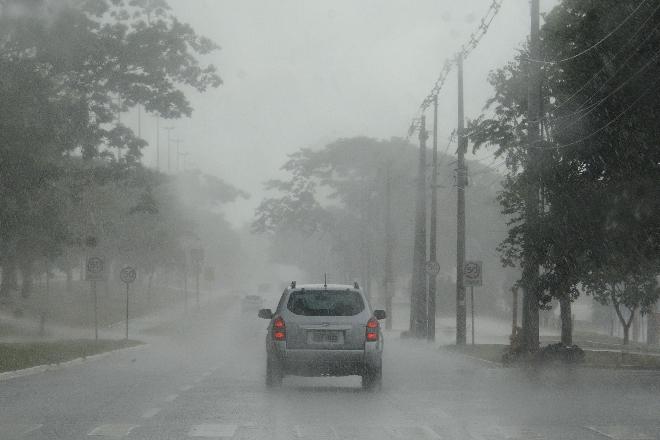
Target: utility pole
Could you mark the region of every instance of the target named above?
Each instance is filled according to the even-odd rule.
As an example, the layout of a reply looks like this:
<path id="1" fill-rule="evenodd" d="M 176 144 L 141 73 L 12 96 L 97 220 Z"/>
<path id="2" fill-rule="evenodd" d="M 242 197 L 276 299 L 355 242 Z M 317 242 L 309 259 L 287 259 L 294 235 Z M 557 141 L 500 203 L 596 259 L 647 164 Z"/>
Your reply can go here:
<path id="1" fill-rule="evenodd" d="M 180 150 L 180 146 L 182 141 L 183 140 L 178 138 L 174 140 L 176 143 L 176 169 L 178 173 L 180 170 L 180 157 L 181 155 Z"/>
<path id="2" fill-rule="evenodd" d="M 431 203 L 430 226 L 430 244 L 429 259 L 432 266 L 437 266 L 437 194 L 438 184 L 437 179 L 438 169 L 438 150 L 437 146 L 438 136 L 438 102 L 436 94 L 433 101 L 434 115 L 433 138 L 432 168 L 431 187 Z M 428 275 L 428 303 L 427 307 L 428 319 L 427 338 L 430 342 L 435 340 L 435 327 L 436 303 L 437 281 L 437 272 L 431 271 Z"/>
<path id="3" fill-rule="evenodd" d="M 393 290 L 393 249 L 394 247 L 392 229 L 391 208 L 391 162 L 388 162 L 386 171 L 385 194 L 385 242 L 384 273 L 385 271 L 384 282 L 385 304 L 387 318 L 386 321 L 386 329 L 391 331 L 393 317 L 392 312 Z"/>
<path id="4" fill-rule="evenodd" d="M 156 167 L 159 172 L 160 170 L 160 116 L 157 116 L 156 119 Z"/>
<path id="5" fill-rule="evenodd" d="M 463 275 L 465 260 L 466 221 L 465 216 L 465 153 L 467 149 L 467 141 L 464 131 L 464 96 L 463 73 L 463 56 L 460 52 L 457 59 L 458 69 L 458 125 L 457 129 L 458 141 L 458 160 L 456 180 L 457 184 L 457 252 L 456 275 L 456 345 L 466 345 L 466 299 Z"/>
<path id="6" fill-rule="evenodd" d="M 426 131 L 425 116 L 422 116 L 419 131 L 419 165 L 417 187 L 414 245 L 413 258 L 413 272 L 410 313 L 410 330 L 411 336 L 419 338 L 424 337 L 427 327 L 427 317 L 426 302 L 427 302 L 425 266 L 426 260 L 426 142 L 428 135 Z"/>
<path id="7" fill-rule="evenodd" d="M 539 186 L 537 180 L 537 156 L 535 152 L 538 147 L 540 136 L 541 85 L 539 60 L 541 59 L 540 48 L 540 0 L 531 0 L 530 60 L 529 65 L 528 94 L 528 131 L 529 147 L 527 157 L 527 172 L 531 175 L 530 184 L 527 190 L 525 207 L 527 231 L 528 235 L 537 224 L 539 212 Z M 535 253 L 530 244 L 526 244 L 523 250 L 523 271 L 522 275 L 523 295 L 523 309 L 522 320 L 523 344 L 528 351 L 536 351 L 539 346 L 539 311 L 537 295 L 537 284 L 539 273 L 539 267 Z"/>
<path id="8" fill-rule="evenodd" d="M 168 173 L 171 173 L 171 131 L 175 128 L 173 127 L 165 127 L 164 129 L 168 132 L 167 141 L 167 165 Z"/>

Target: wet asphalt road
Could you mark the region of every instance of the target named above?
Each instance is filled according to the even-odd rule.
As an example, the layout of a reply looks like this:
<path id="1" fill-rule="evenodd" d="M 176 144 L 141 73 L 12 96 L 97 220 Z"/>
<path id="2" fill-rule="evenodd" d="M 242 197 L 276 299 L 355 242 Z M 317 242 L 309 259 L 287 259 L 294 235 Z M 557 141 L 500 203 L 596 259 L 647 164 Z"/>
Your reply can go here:
<path id="1" fill-rule="evenodd" d="M 361 391 L 359 378 L 286 378 L 282 388 L 271 392 L 264 387 L 265 354 L 263 344 L 265 322 L 251 316 L 241 316 L 236 307 L 224 312 L 214 307 L 205 307 L 204 311 L 195 313 L 189 323 L 143 337 L 149 344 L 141 348 L 115 353 L 102 359 L 41 374 L 0 382 L 0 440 L 87 439 L 329 439 L 467 439 L 623 439 L 627 440 L 660 439 L 660 373 L 585 369 L 532 371 L 501 368 L 441 352 L 426 343 L 401 341 L 396 334 L 386 335 L 383 391 L 373 393 Z"/>

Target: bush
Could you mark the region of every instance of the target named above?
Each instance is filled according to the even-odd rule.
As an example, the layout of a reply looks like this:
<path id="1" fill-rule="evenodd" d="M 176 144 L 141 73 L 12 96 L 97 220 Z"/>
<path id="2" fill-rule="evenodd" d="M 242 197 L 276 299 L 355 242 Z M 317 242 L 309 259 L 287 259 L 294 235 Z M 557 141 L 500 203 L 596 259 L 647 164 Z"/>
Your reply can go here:
<path id="1" fill-rule="evenodd" d="M 539 361 L 544 362 L 559 361 L 567 363 L 582 363 L 585 359 L 585 353 L 581 348 L 576 345 L 567 346 L 560 343 L 551 344 L 540 350 L 537 356 Z"/>

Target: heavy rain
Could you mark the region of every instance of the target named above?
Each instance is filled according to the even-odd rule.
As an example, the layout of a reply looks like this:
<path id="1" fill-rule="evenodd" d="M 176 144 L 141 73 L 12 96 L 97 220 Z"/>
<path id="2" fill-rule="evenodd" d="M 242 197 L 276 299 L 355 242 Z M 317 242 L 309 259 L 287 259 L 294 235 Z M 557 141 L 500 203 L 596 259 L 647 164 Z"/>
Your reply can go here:
<path id="1" fill-rule="evenodd" d="M 188 439 L 263 440 L 660 440 L 660 19 L 659 0 L 332 0 L 0 0 L 0 440 Z"/>

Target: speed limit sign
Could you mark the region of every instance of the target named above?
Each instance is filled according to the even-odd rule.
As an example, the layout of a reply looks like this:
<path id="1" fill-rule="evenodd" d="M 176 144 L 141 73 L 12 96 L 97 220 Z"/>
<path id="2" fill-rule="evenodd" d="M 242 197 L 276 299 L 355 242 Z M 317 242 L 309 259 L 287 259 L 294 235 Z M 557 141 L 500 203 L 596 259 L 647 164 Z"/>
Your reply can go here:
<path id="1" fill-rule="evenodd" d="M 483 281 L 482 276 L 482 272 L 483 266 L 482 261 L 466 261 L 464 265 L 463 276 L 464 282 L 464 286 L 482 286 Z"/>

